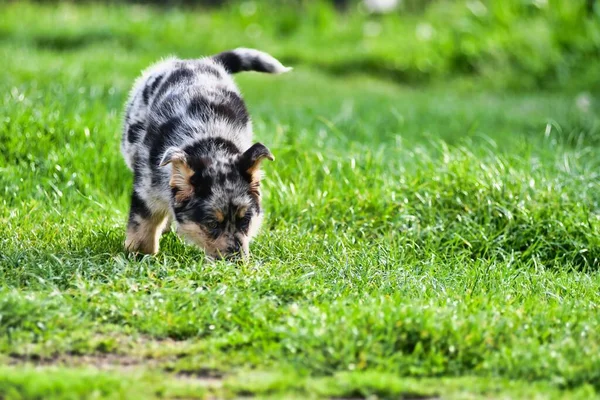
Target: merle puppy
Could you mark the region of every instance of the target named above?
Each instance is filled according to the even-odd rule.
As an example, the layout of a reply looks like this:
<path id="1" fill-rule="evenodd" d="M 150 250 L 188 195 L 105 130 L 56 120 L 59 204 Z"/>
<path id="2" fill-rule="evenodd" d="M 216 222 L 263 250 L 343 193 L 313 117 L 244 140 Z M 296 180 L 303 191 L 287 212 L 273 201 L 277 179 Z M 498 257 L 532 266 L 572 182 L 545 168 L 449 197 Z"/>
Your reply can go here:
<path id="1" fill-rule="evenodd" d="M 262 211 L 260 201 L 260 164 L 265 159 L 275 159 L 268 148 L 259 143 L 252 144 L 252 128 L 250 118 L 239 91 L 230 75 L 242 71 L 256 71 L 270 73 L 281 73 L 289 70 L 273 57 L 257 50 L 240 48 L 210 57 L 191 60 L 167 59 L 148 68 L 135 83 L 126 106 L 122 152 L 128 166 L 135 175 L 125 245 L 127 251 L 153 254 L 158 251 L 161 232 L 168 230 L 172 220 L 176 220 L 177 232 L 189 241 L 201 247 L 211 257 L 248 256 L 249 242 L 257 232 L 262 220 Z"/>

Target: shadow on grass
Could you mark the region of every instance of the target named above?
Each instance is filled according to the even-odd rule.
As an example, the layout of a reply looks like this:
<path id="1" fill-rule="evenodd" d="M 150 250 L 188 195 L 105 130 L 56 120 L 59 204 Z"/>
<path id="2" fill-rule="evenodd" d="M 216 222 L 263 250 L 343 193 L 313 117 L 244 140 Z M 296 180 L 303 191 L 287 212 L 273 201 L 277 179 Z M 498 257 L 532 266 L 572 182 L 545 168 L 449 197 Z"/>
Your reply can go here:
<path id="1" fill-rule="evenodd" d="M 40 243 L 29 243 L 5 250 L 0 253 L 0 273 L 3 277 L 3 284 L 15 287 L 50 286 L 62 289 L 72 286 L 74 278 L 79 277 L 89 281 L 109 281 L 119 275 L 143 274 L 139 269 L 143 266 L 142 270 L 155 269 L 160 275 L 168 274 L 171 269 L 204 261 L 204 255 L 199 249 L 187 245 L 172 232 L 165 234 L 161 239 L 161 252 L 155 256 L 130 254 L 123 249 L 124 235 L 122 229 L 101 229 L 92 231 L 82 232 L 80 236 L 69 238 L 66 244 L 48 242 Z"/>
<path id="2" fill-rule="evenodd" d="M 110 44 L 117 44 L 127 49 L 131 49 L 135 47 L 135 38 L 124 34 L 118 34 L 107 29 L 92 29 L 74 32 L 35 33 L 31 32 L 26 36 L 15 38 L 12 32 L 4 31 L 0 31 L 0 40 L 7 41 L 17 40 L 24 41 L 31 46 L 43 50 L 49 50 L 59 52 L 65 52 L 79 50 L 95 45 Z"/>

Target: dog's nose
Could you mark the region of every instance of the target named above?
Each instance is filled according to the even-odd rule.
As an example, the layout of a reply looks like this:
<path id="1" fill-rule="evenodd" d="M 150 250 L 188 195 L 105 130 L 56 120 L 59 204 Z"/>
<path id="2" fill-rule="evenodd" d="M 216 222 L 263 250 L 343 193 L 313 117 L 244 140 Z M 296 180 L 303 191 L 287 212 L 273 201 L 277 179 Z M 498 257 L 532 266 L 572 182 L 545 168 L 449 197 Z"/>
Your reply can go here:
<path id="1" fill-rule="evenodd" d="M 244 255 L 241 253 L 243 252 L 242 243 L 238 240 L 236 239 L 227 249 L 226 259 L 235 259 L 239 258 Z"/>
<path id="2" fill-rule="evenodd" d="M 242 246 L 241 242 L 236 239 L 233 244 L 228 247 L 227 249 L 227 253 L 229 254 L 233 254 L 240 253 Z"/>

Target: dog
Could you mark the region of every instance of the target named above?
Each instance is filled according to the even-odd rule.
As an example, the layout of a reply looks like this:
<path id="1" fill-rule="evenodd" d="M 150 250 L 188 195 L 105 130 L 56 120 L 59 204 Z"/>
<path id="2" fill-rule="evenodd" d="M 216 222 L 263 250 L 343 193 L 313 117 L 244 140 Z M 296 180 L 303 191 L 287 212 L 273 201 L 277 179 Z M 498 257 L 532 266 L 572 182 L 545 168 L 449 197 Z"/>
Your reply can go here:
<path id="1" fill-rule="evenodd" d="M 252 143 L 252 124 L 246 106 L 231 75 L 243 71 L 254 71 L 277 74 L 290 70 L 269 54 L 254 49 L 238 48 L 205 58 L 186 60 L 171 58 L 161 61 L 144 71 L 134 84 L 125 108 L 124 124 L 121 150 L 127 165 L 133 172 L 134 180 L 124 248 L 131 253 L 157 254 L 161 234 L 170 230 L 171 221 L 175 221 L 180 236 L 203 249 L 210 258 L 248 258 L 250 241 L 257 233 L 262 222 L 260 183 L 261 177 L 260 165 L 265 159 L 274 160 L 274 156 L 266 146 L 260 143 Z"/>

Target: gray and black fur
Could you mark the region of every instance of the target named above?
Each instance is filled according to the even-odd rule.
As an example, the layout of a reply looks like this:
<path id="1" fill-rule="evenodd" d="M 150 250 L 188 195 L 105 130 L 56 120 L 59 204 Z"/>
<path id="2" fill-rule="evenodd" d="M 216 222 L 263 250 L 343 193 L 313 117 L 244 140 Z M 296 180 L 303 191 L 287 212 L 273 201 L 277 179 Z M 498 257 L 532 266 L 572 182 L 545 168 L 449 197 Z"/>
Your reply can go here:
<path id="1" fill-rule="evenodd" d="M 166 59 L 147 69 L 135 83 L 126 106 L 122 152 L 128 167 L 134 172 L 134 183 L 125 246 L 128 251 L 152 254 L 158 252 L 160 234 L 168 229 L 171 221 L 176 220 L 178 233 L 201 247 L 212 257 L 249 254 L 249 242 L 257 232 L 262 219 L 260 196 L 260 162 L 265 159 L 273 159 L 271 152 L 261 143 L 252 144 L 252 127 L 250 117 L 238 89 L 230 75 L 242 71 L 255 71 L 271 73 L 282 73 L 290 70 L 271 56 L 257 50 L 240 48 L 210 57 L 192 60 Z"/>

